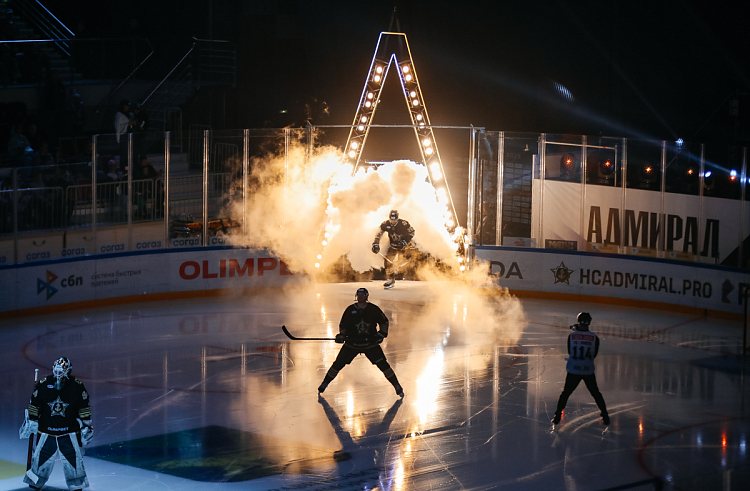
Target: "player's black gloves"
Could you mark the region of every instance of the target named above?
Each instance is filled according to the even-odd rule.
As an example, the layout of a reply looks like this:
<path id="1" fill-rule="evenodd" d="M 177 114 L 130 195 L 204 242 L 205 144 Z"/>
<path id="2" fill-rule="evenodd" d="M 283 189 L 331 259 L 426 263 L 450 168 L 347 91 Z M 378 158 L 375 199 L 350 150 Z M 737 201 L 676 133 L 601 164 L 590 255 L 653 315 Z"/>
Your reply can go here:
<path id="1" fill-rule="evenodd" d="M 374 254 L 378 254 L 380 250 L 380 247 L 378 243 L 374 243 L 372 246 L 372 251 Z"/>
<path id="2" fill-rule="evenodd" d="M 345 338 L 343 334 L 340 333 L 335 336 L 335 343 L 342 344 L 345 342 Z"/>

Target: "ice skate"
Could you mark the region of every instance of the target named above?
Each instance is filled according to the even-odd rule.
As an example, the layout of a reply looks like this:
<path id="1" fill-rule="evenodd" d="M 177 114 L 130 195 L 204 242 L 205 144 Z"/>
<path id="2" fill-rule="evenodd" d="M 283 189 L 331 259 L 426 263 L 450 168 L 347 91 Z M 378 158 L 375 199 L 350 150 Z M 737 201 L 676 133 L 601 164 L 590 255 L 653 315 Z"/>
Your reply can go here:
<path id="1" fill-rule="evenodd" d="M 602 414 L 601 416 L 603 425 L 608 426 L 610 423 L 610 419 L 608 415 L 609 414 Z"/>
<path id="2" fill-rule="evenodd" d="M 395 284 L 395 279 L 390 278 L 383 285 L 385 289 L 393 288 L 393 287 Z"/>
<path id="3" fill-rule="evenodd" d="M 560 423 L 561 419 L 561 415 L 557 413 L 556 413 L 551 421 L 553 425 L 556 425 Z"/>
<path id="4" fill-rule="evenodd" d="M 321 394 L 325 391 L 328 385 L 328 383 L 324 382 L 320 384 L 320 385 L 318 388 L 318 393 Z"/>
<path id="5" fill-rule="evenodd" d="M 402 387 L 401 387 L 399 383 L 398 385 L 394 386 L 397 396 L 399 396 L 401 398 L 405 397 L 404 396 L 404 392 Z"/>

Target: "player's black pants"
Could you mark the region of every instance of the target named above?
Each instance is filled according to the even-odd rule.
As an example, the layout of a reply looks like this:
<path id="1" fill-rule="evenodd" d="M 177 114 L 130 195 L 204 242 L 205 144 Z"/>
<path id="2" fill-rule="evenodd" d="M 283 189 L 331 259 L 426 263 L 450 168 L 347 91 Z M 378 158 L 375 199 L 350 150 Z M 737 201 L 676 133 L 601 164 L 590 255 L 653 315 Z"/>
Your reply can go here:
<path id="1" fill-rule="evenodd" d="M 326 375 L 323 382 L 326 386 L 337 376 L 341 369 L 352 362 L 357 355 L 364 354 L 372 364 L 376 365 L 383 373 L 388 380 L 395 388 L 399 388 L 400 386 L 395 373 L 386 360 L 385 355 L 380 345 L 376 344 L 372 346 L 364 348 L 359 348 L 344 344 Z"/>
<path id="2" fill-rule="evenodd" d="M 389 247 L 385 254 L 384 263 L 384 267 L 386 279 L 390 278 L 397 279 L 398 276 L 403 274 L 402 268 L 406 267 L 411 258 L 409 248 L 399 249 Z"/>
<path id="3" fill-rule="evenodd" d="M 587 388 L 594 399 L 603 416 L 608 414 L 604 399 L 598 388 L 596 380 L 595 374 L 586 375 L 582 375 L 567 373 L 564 387 L 557 404 L 556 414 L 560 416 L 565 407 L 570 396 L 574 391 L 582 380 L 583 380 Z"/>

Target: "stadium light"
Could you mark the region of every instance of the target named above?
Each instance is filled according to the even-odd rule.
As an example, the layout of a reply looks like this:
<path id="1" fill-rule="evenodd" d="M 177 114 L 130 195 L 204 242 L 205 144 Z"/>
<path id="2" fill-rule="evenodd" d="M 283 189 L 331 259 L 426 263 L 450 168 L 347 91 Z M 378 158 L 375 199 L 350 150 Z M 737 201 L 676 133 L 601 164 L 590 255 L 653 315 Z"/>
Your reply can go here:
<path id="1" fill-rule="evenodd" d="M 451 194 L 448 185 L 435 138 L 429 118 L 406 35 L 402 33 L 382 32 L 379 37 L 350 132 L 342 161 L 351 161 L 353 165 L 352 175 L 356 174 L 361 161 L 362 153 L 375 117 L 383 86 L 388 77 L 389 69 L 394 64 L 409 112 L 423 162 L 426 166 L 429 160 L 428 176 L 432 184 L 439 180 L 445 194 L 445 203 L 449 206 L 451 223 L 459 224 Z M 356 137 L 358 146 L 351 145 Z"/>

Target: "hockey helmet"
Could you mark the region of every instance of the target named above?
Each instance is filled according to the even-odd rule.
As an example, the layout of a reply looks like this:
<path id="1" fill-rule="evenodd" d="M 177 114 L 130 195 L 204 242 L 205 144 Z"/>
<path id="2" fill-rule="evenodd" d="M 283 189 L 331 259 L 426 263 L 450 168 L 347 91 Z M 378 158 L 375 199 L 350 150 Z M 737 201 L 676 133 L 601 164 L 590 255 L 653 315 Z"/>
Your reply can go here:
<path id="1" fill-rule="evenodd" d="M 363 287 L 358 289 L 355 294 L 355 300 L 360 294 L 360 293 L 364 294 L 366 301 L 369 297 L 369 293 L 367 289 Z"/>
<path id="2" fill-rule="evenodd" d="M 68 358 L 62 357 L 54 361 L 52 368 L 53 372 L 53 375 L 59 382 L 63 377 L 67 378 L 71 370 L 72 366 Z"/>
<path id="3" fill-rule="evenodd" d="M 399 218 L 399 214 L 398 211 L 394 209 L 390 211 L 389 218 L 392 220 L 396 220 Z"/>
<path id="4" fill-rule="evenodd" d="M 587 325 L 587 326 L 591 323 L 592 319 L 591 315 L 587 312 L 582 312 L 578 314 L 577 320 L 578 324 Z"/>

